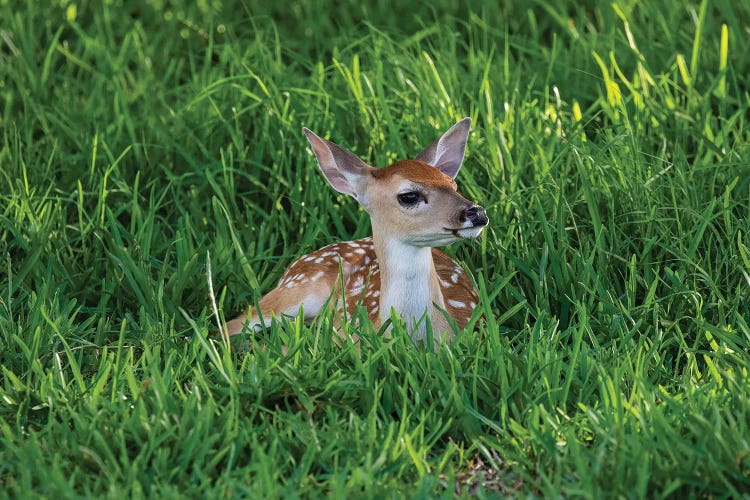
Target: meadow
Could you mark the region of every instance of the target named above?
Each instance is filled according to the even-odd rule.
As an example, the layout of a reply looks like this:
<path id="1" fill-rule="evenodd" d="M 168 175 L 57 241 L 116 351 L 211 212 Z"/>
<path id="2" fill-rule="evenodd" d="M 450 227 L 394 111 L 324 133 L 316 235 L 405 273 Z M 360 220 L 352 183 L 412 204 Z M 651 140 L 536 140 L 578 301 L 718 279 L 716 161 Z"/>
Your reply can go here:
<path id="1" fill-rule="evenodd" d="M 0 489 L 5 497 L 379 497 L 526 496 L 599 498 L 738 497 L 750 491 L 750 5 L 737 1 L 489 2 L 290 1 L 274 7 L 260 1 L 80 0 L 0 1 Z M 288 317 L 243 342 L 226 342 L 214 335 L 222 318 L 230 319 L 271 288 L 294 258 L 330 243 L 369 235 L 369 219 L 353 200 L 334 192 L 321 175 L 301 129 L 306 126 L 379 166 L 412 156 L 465 115 L 474 119 L 458 189 L 486 208 L 491 222 L 480 239 L 445 248 L 472 274 L 481 298 L 475 324 L 438 351 L 417 348 L 398 327 L 388 339 L 367 325 L 344 328 L 361 337 L 361 350 L 334 342 L 330 314 L 310 324 Z"/>

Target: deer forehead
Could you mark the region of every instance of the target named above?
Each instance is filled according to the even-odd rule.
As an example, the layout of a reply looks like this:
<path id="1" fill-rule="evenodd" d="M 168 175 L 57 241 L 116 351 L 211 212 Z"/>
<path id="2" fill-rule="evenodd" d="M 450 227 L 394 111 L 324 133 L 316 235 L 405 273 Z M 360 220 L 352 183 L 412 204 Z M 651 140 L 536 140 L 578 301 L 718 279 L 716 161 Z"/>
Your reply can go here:
<path id="1" fill-rule="evenodd" d="M 371 175 L 376 179 L 383 181 L 391 182 L 405 179 L 413 183 L 421 185 L 425 187 L 431 187 L 445 189 L 452 191 L 457 191 L 457 185 L 453 179 L 436 168 L 422 162 L 415 160 L 401 160 L 387 167 L 373 170 Z"/>

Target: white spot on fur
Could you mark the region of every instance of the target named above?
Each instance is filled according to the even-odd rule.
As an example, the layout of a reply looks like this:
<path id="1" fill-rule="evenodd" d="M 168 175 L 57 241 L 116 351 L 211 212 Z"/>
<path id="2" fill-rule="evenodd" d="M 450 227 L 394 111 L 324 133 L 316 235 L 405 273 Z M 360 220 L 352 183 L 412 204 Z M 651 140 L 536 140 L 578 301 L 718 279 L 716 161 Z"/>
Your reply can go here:
<path id="1" fill-rule="evenodd" d="M 363 275 L 359 274 L 354 281 L 350 293 L 353 295 L 359 295 L 363 290 L 365 285 Z"/>
<path id="2" fill-rule="evenodd" d="M 473 309 L 476 307 L 476 303 L 472 301 L 471 303 L 470 301 L 470 308 Z"/>
<path id="3" fill-rule="evenodd" d="M 464 302 L 451 299 L 448 299 L 448 304 L 454 307 L 459 308 L 465 308 L 466 306 L 466 304 Z"/>
<path id="4" fill-rule="evenodd" d="M 459 275 L 457 274 L 459 273 L 453 273 L 450 278 L 451 280 L 454 284 L 457 283 Z"/>

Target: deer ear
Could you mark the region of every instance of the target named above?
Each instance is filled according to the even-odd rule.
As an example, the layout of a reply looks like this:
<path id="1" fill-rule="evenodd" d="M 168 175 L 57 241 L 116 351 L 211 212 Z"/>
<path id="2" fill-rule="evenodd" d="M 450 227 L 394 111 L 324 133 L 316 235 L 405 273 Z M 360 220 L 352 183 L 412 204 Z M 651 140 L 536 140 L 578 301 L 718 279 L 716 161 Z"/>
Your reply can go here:
<path id="1" fill-rule="evenodd" d="M 415 159 L 421 161 L 437 168 L 442 172 L 450 177 L 455 178 L 462 164 L 464 156 L 469 133 L 471 126 L 471 118 L 467 117 L 461 120 L 448 130 L 439 138 L 422 151 Z"/>
<path id="2" fill-rule="evenodd" d="M 347 194 L 357 199 L 357 187 L 361 178 L 372 168 L 360 159 L 353 153 L 332 142 L 322 139 L 307 128 L 302 128 L 312 147 L 318 161 L 319 167 L 333 188 L 340 193 Z"/>

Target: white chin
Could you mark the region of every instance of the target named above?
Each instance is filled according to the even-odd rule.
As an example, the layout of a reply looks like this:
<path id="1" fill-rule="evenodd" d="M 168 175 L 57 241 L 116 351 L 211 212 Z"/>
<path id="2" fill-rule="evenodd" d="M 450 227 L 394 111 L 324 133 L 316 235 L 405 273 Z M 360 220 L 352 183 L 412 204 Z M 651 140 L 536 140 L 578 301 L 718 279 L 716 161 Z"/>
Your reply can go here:
<path id="1" fill-rule="evenodd" d="M 445 246 L 451 244 L 459 239 L 451 233 L 447 235 L 431 235 L 427 237 L 417 238 L 411 239 L 410 242 L 413 245 L 419 247 L 434 247 Z"/>
<path id="2" fill-rule="evenodd" d="M 458 235 L 462 238 L 468 239 L 472 239 L 478 237 L 483 230 L 484 226 L 476 226 L 474 227 L 466 228 L 456 231 Z"/>

